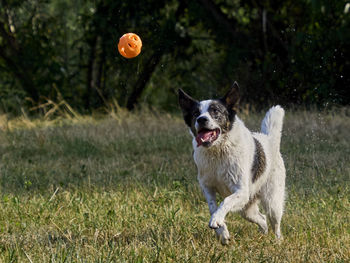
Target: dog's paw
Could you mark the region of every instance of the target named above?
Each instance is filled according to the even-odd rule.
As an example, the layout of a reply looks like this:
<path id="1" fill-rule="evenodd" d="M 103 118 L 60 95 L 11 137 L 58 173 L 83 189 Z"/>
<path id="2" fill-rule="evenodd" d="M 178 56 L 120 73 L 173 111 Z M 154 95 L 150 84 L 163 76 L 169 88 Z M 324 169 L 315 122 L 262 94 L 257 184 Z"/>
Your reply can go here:
<path id="1" fill-rule="evenodd" d="M 266 216 L 264 215 L 262 215 L 264 220 L 260 223 L 258 224 L 259 226 L 259 230 L 262 232 L 260 233 L 267 234 L 268 232 L 268 227 L 266 219 Z"/>
<path id="2" fill-rule="evenodd" d="M 214 213 L 211 218 L 209 223 L 209 227 L 213 229 L 217 229 L 220 228 L 220 227 L 225 225 L 224 220 L 224 218 L 220 216 L 219 216 L 215 213 Z"/>
<path id="3" fill-rule="evenodd" d="M 267 225 L 262 227 L 260 226 L 259 225 L 259 229 L 262 234 L 266 235 L 268 233 L 268 229 Z"/>
<path id="4" fill-rule="evenodd" d="M 230 235 L 227 229 L 227 227 L 225 223 L 223 226 L 215 230 L 217 238 L 221 243 L 223 245 L 228 245 L 228 244 L 230 240 Z"/>

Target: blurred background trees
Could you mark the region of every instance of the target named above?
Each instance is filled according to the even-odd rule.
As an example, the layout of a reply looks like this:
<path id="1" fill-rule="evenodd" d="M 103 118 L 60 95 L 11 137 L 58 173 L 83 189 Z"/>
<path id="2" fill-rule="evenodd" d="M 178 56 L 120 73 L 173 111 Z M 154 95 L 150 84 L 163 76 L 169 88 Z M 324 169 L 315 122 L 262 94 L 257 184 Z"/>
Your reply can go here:
<path id="1" fill-rule="evenodd" d="M 23 108 L 29 108 L 47 101 L 62 98 L 79 111 L 86 112 L 105 107 L 113 98 L 119 105 L 132 109 L 140 104 L 148 104 L 170 111 L 177 110 L 176 90 L 182 88 L 197 98 L 206 98 L 224 93 L 235 79 L 240 84 L 243 102 L 259 107 L 271 103 L 324 106 L 335 104 L 345 105 L 350 103 L 350 18 L 349 1 L 305 0 L 268 0 L 264 1 L 248 0 L 196 0 L 166 1 L 150 0 L 144 1 L 90 0 L 0 0 L 0 111 L 15 114 Z M 126 32 L 134 32 L 142 38 L 143 44 L 142 53 L 135 59 L 126 59 L 118 54 L 117 45 L 119 38 Z"/>

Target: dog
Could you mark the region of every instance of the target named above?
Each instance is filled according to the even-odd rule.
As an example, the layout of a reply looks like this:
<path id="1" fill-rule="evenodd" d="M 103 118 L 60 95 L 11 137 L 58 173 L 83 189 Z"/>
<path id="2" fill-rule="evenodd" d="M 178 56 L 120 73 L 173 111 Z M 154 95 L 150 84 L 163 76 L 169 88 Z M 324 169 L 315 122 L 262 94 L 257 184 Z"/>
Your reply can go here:
<path id="1" fill-rule="evenodd" d="M 209 227 L 215 229 L 217 237 L 224 245 L 229 243 L 230 235 L 225 222 L 225 217 L 228 212 L 240 212 L 243 218 L 258 225 L 261 231 L 266 234 L 268 230 L 266 216 L 259 211 L 259 204 L 261 203 L 277 238 L 281 239 L 280 225 L 284 209 L 285 189 L 285 167 L 280 151 L 280 144 L 284 113 L 283 108 L 278 105 L 271 108 L 262 121 L 260 133 L 252 133 L 237 116 L 236 109 L 239 98 L 239 87 L 236 81 L 225 96 L 219 99 L 197 101 L 180 89 L 178 93 L 179 102 L 186 125 L 190 128 L 190 132 L 193 138 L 192 143 L 194 151 L 193 156 L 198 172 L 198 181 L 208 204 L 211 217 L 209 223 Z M 218 208 L 216 198 L 217 192 L 224 198 Z"/>

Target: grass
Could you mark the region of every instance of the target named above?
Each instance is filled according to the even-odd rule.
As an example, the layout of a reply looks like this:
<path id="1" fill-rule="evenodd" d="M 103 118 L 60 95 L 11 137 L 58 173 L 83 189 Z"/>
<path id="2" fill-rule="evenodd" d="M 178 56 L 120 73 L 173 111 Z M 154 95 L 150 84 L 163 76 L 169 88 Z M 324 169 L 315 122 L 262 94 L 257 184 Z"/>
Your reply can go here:
<path id="1" fill-rule="evenodd" d="M 130 114 L 123 112 L 100 118 L 76 116 L 72 118 L 55 119 L 51 121 L 22 119 L 9 121 L 2 116 L 0 125 L 0 262 L 350 262 L 350 166 L 349 162 L 350 146 L 348 135 L 350 128 L 348 108 L 336 113 L 309 112 L 305 111 L 287 112 L 283 135 L 282 150 L 287 169 L 287 181 L 288 197 L 282 225 L 283 241 L 277 242 L 271 232 L 265 236 L 260 233 L 256 226 L 231 213 L 227 218 L 228 225 L 233 241 L 227 246 L 222 246 L 215 238 L 214 232 L 208 228 L 209 216 L 207 206 L 196 180 L 196 170 L 192 159 L 190 138 L 187 129 L 180 118 L 164 114 Z M 243 114 L 242 118 L 251 129 L 258 130 L 263 114 Z"/>

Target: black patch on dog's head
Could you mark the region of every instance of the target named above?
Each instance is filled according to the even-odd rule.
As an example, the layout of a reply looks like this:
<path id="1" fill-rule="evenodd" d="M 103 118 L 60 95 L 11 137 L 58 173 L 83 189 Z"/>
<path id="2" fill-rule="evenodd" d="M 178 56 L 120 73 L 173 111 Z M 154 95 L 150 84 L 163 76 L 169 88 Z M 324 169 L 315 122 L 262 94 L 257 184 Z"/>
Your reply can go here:
<path id="1" fill-rule="evenodd" d="M 234 120 L 236 113 L 237 107 L 239 100 L 239 87 L 237 82 L 234 82 L 234 83 L 231 88 L 226 94 L 224 97 L 219 100 L 225 107 L 227 112 L 225 112 L 226 116 L 226 122 L 221 125 L 223 132 L 227 132 L 227 131 L 231 130 Z"/>
<path id="2" fill-rule="evenodd" d="M 236 107 L 238 103 L 239 99 L 239 87 L 236 81 L 230 89 L 223 98 L 212 101 L 208 109 L 208 111 L 213 120 L 220 126 L 222 133 L 226 133 L 231 130 L 234 120 L 236 113 Z M 191 129 L 192 133 L 196 136 L 197 132 L 195 128 L 196 119 L 200 114 L 200 102 L 187 95 L 183 90 L 179 89 L 179 102 L 183 115 L 185 122 Z"/>
<path id="3" fill-rule="evenodd" d="M 236 115 L 238 102 L 239 102 L 239 87 L 237 82 L 235 81 L 232 86 L 230 90 L 228 91 L 224 97 L 219 100 L 225 105 L 229 115 L 228 116 L 229 122 L 230 120 L 231 125 L 230 130 L 232 127 L 233 121 Z"/>
<path id="4" fill-rule="evenodd" d="M 184 120 L 186 124 L 191 130 L 194 135 L 196 135 L 195 122 L 197 117 L 200 115 L 199 102 L 191 97 L 187 94 L 181 89 L 179 89 L 178 94 L 179 104 L 183 114 Z"/>
<path id="5" fill-rule="evenodd" d="M 224 104 L 222 100 L 213 100 L 208 108 L 208 112 L 213 120 L 218 124 L 221 129 L 221 132 L 224 133 L 228 132 L 232 127 L 232 120 L 233 122 L 232 114 L 225 104 Z"/>

